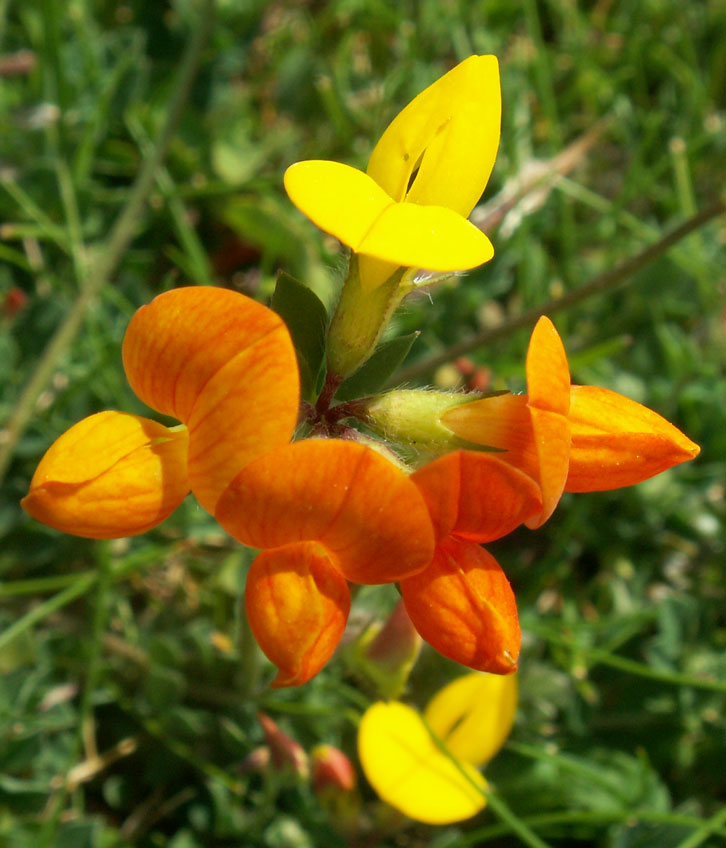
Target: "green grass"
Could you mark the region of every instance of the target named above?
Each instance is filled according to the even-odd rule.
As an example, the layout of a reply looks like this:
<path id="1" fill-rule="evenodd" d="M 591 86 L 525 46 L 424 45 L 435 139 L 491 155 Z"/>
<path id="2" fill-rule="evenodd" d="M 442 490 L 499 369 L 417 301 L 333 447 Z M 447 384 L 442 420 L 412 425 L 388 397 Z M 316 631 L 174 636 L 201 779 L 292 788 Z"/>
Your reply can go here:
<path id="1" fill-rule="evenodd" d="M 144 413 L 123 375 L 119 348 L 129 316 L 156 293 L 183 282 L 222 284 L 266 300 L 279 267 L 307 282 L 330 304 L 342 264 L 336 247 L 293 209 L 282 192 L 282 170 L 300 158 L 335 158 L 361 167 L 386 122 L 422 88 L 470 52 L 494 52 L 501 60 L 504 110 L 502 145 L 486 201 L 538 160 L 549 160 L 604 117 L 608 123 L 593 147 L 534 209 L 490 232 L 497 254 L 490 264 L 405 305 L 394 325 L 399 334 L 423 330 L 406 363 L 423 383 L 446 378 L 425 370 L 425 360 L 484 330 L 493 309 L 509 323 L 629 260 L 726 193 L 726 6 L 723 2 L 511 0 L 276 2 L 218 0 L 214 19 L 194 0 L 164 3 L 0 0 L 0 56 L 31 49 L 37 61 L 29 72 L 0 78 L 0 304 L 17 287 L 28 297 L 20 311 L 0 317 L 0 586 L 0 845 L 191 848 L 206 846 L 511 846 L 538 839 L 553 847 L 692 848 L 726 842 L 726 575 L 724 571 L 724 469 L 726 434 L 724 314 L 726 218 L 716 216 L 611 288 L 556 314 L 576 381 L 608 386 L 658 410 L 703 447 L 698 460 L 631 489 L 565 498 L 553 519 L 535 535 L 523 529 L 492 546 L 516 589 L 525 635 L 521 667 L 521 706 L 512 739 L 486 772 L 500 802 L 464 825 L 438 828 L 406 823 L 374 829 L 375 798 L 361 780 L 367 820 L 352 838 L 338 833 L 306 783 L 245 773 L 240 764 L 263 739 L 254 713 L 263 708 L 308 749 L 321 741 L 338 745 L 354 759 L 355 719 L 377 693 L 355 678 L 343 655 L 301 690 L 271 691 L 270 669 L 250 645 L 241 605 L 248 555 L 190 500 L 163 526 L 140 538 L 100 544 L 61 535 L 30 520 L 17 506 L 49 442 L 83 416 L 108 407 Z M 514 329 L 468 353 L 477 364 L 491 368 L 493 388 L 522 384 L 528 328 Z M 418 705 L 459 669 L 426 651 L 411 677 L 407 698 Z M 383 616 L 396 593 L 365 590 L 355 603 L 368 616 Z"/>

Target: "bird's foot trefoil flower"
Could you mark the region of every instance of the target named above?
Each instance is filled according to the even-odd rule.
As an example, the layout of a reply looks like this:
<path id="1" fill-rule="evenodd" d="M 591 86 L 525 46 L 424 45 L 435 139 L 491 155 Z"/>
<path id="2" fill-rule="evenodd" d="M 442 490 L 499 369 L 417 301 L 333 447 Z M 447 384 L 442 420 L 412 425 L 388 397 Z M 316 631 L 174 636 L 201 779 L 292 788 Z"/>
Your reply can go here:
<path id="1" fill-rule="evenodd" d="M 447 824 L 473 817 L 486 805 L 486 781 L 478 770 L 495 756 L 510 733 L 517 707 L 517 683 L 515 674 L 507 677 L 474 673 L 456 679 L 433 696 L 422 717 L 414 708 L 396 701 L 374 703 L 364 714 L 359 725 L 358 750 L 362 767 L 367 779 L 382 799 L 412 819 L 430 824 Z"/>
<path id="2" fill-rule="evenodd" d="M 337 312 L 332 318 L 328 356 L 331 371 L 345 377 L 370 356 L 382 330 L 402 297 L 410 290 L 417 270 L 444 271 L 466 270 L 490 261 L 494 252 L 490 240 L 466 219 L 484 191 L 493 167 L 499 143 L 501 116 L 501 98 L 498 62 L 494 56 L 470 56 L 427 88 L 402 110 L 383 133 L 370 158 L 366 173 L 341 163 L 317 160 L 300 162 L 289 167 L 285 175 L 285 187 L 293 203 L 316 224 L 354 250 L 354 256 Z M 373 294 L 388 281 L 392 281 L 386 292 Z"/>

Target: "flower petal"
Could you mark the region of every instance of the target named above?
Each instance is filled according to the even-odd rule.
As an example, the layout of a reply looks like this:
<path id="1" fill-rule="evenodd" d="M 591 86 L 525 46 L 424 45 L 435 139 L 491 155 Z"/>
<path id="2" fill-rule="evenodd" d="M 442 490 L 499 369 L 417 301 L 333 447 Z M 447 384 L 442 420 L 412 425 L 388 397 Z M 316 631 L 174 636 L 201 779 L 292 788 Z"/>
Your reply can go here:
<path id="1" fill-rule="evenodd" d="M 43 457 L 32 479 L 29 493 L 21 502 L 24 509 L 35 519 L 64 532 L 90 538 L 115 538 L 140 534 L 164 521 L 181 502 L 189 491 L 186 462 L 188 439 L 186 428 L 170 429 L 149 419 L 120 412 L 105 411 L 83 419 L 56 440 Z"/>
<path id="2" fill-rule="evenodd" d="M 538 458 L 538 478 L 542 499 L 542 510 L 540 515 L 526 520 L 525 524 L 532 529 L 536 529 L 546 522 L 554 511 L 563 493 L 568 473 L 571 441 L 569 421 L 565 415 L 531 407 L 530 412 L 532 420 L 533 432 Z"/>
<path id="3" fill-rule="evenodd" d="M 179 418 L 190 426 L 189 472 L 192 489 L 204 508 L 213 513 L 217 498 L 235 474 L 253 458 L 290 440 L 298 417 L 299 385 L 296 357 L 286 326 L 275 313 L 244 295 L 224 289 L 198 286 L 178 289 L 162 294 L 136 312 L 129 325 L 123 344 L 124 365 L 131 386 L 142 400 L 160 412 Z"/>
<path id="4" fill-rule="evenodd" d="M 458 213 L 442 206 L 425 206 L 406 202 L 390 205 L 373 221 L 361 240 L 352 246 L 357 252 L 401 266 L 423 268 L 435 271 L 449 271 L 470 269 L 488 261 L 494 256 L 494 249 L 487 236 Z"/>
<path id="5" fill-rule="evenodd" d="M 251 629 L 261 649 L 279 670 L 272 687 L 301 685 L 317 674 L 333 654 L 344 631 L 350 607 L 350 594 L 347 583 L 332 563 L 325 548 L 314 542 L 304 542 L 266 551 L 258 555 L 250 568 L 245 591 L 246 610 Z"/>
<path id="6" fill-rule="evenodd" d="M 475 444 L 498 449 L 507 452 L 497 456 L 527 473 L 533 479 L 538 479 L 538 459 L 527 395 L 503 394 L 474 401 L 451 408 L 441 416 L 441 423 L 459 437 Z"/>
<path id="7" fill-rule="evenodd" d="M 383 211 L 395 203 L 370 176 L 359 170 L 338 162 L 322 160 L 310 160 L 296 163 L 288 168 L 284 176 L 284 185 L 289 197 L 296 206 L 321 229 L 333 235 L 345 244 L 356 250 L 370 228 L 379 218 Z"/>
<path id="8" fill-rule="evenodd" d="M 450 537 L 438 546 L 432 562 L 424 571 L 401 582 L 401 592 L 411 619 L 422 637 L 445 656 L 471 668 L 503 674 L 515 672 L 521 637 L 514 594 L 508 581 L 497 561 L 484 549 L 471 542 Z"/>
<path id="9" fill-rule="evenodd" d="M 570 405 L 570 374 L 565 350 L 561 339 L 550 319 L 543 315 L 536 324 L 531 337 L 526 360 L 528 398 L 532 419 L 534 440 L 538 458 L 538 478 L 542 492 L 543 509 L 540 518 L 527 520 L 527 526 L 533 529 L 539 527 L 551 516 L 563 492 L 568 473 L 570 444 L 570 431 L 568 417 Z"/>
<path id="10" fill-rule="evenodd" d="M 414 709 L 398 702 L 378 702 L 371 706 L 362 716 L 358 733 L 358 750 L 362 768 L 368 780 L 381 798 L 389 804 L 411 818 L 429 824 L 445 824 L 463 820 L 477 814 L 485 805 L 486 799 L 480 790 L 486 788 L 486 782 L 479 772 L 467 763 L 458 763 L 443 753 L 436 745 L 420 716 Z"/>
<path id="11" fill-rule="evenodd" d="M 537 322 L 531 336 L 526 361 L 526 369 L 529 407 L 550 411 L 562 415 L 568 415 L 570 403 L 570 376 L 566 353 L 561 339 L 550 319 L 542 315 Z"/>
<path id="12" fill-rule="evenodd" d="M 428 87 L 404 108 L 383 133 L 370 158 L 368 173 L 396 201 L 407 200 L 419 204 L 445 206 L 466 217 L 478 201 L 490 176 L 498 149 L 501 119 L 501 98 L 498 63 L 495 56 L 471 56 Z M 418 172 L 409 191 L 411 177 L 418 166 Z"/>
<path id="13" fill-rule="evenodd" d="M 430 462 L 414 473 L 411 478 L 418 486 L 428 506 L 438 541 L 451 534 L 477 542 L 486 542 L 505 536 L 528 518 L 539 513 L 542 505 L 539 488 L 530 477 L 502 460 L 497 455 L 467 451 L 455 451 Z"/>
<path id="14" fill-rule="evenodd" d="M 201 392 L 218 371 L 236 356 L 266 337 L 272 336 L 281 356 L 290 359 L 286 347 L 295 356 L 282 320 L 268 308 L 237 292 L 209 286 L 196 286 L 175 289 L 157 296 L 151 303 L 140 308 L 131 319 L 124 338 L 122 352 L 124 365 L 129 383 L 139 397 L 152 408 L 186 423 Z M 297 406 L 297 400 L 287 399 L 285 405 Z"/>
<path id="15" fill-rule="evenodd" d="M 609 490 L 638 483 L 679 463 L 693 459 L 701 449 L 679 430 L 652 410 L 615 392 L 592 386 L 572 386 L 570 415 L 572 445 L 566 491 L 581 492 Z"/>
<path id="16" fill-rule="evenodd" d="M 446 747 L 456 758 L 480 767 L 490 761 L 503 745 L 511 730 L 517 708 L 518 694 L 517 676 L 471 673 L 454 680 L 434 695 L 424 711 L 424 718 L 432 732 L 445 741 Z"/>
<path id="17" fill-rule="evenodd" d="M 201 391 L 189 417 L 189 477 L 192 490 L 202 506 L 210 513 L 214 512 L 218 498 L 239 470 L 260 455 L 289 442 L 297 422 L 299 398 L 299 382 L 295 354 L 290 343 L 287 328 L 280 326 L 250 345 L 218 370 Z"/>
<path id="18" fill-rule="evenodd" d="M 220 498 L 216 510 L 217 519 L 228 532 L 243 543 L 258 548 L 275 547 L 299 541 L 319 541 L 336 558 L 339 568 L 349 581 L 367 584 L 393 582 L 423 569 L 433 554 L 433 533 L 427 508 L 417 488 L 405 474 L 379 453 L 359 443 L 329 439 L 311 439 L 277 449 L 252 462 L 238 474 Z"/>

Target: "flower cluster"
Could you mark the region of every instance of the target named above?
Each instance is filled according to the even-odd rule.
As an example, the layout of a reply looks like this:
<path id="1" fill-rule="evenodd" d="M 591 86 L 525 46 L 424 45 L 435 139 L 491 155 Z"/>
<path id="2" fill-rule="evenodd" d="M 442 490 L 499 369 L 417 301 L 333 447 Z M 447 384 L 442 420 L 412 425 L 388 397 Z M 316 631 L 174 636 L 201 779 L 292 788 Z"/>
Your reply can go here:
<path id="1" fill-rule="evenodd" d="M 415 284 L 417 268 L 455 272 L 491 259 L 491 243 L 466 218 L 486 185 L 498 146 L 500 111 L 498 67 L 494 57 L 470 57 L 423 92 L 391 123 L 373 152 L 367 174 L 334 162 L 302 162 L 290 167 L 284 181 L 291 198 L 312 219 L 353 249 L 350 271 L 327 331 L 327 362 L 309 360 L 311 347 L 270 309 L 238 293 L 213 287 L 180 288 L 160 295 L 133 316 L 123 342 L 123 364 L 131 386 L 144 404 L 182 423 L 169 427 L 135 415 L 105 411 L 81 421 L 56 441 L 39 464 L 22 505 L 35 518 L 65 532 L 99 539 L 140 534 L 166 519 L 190 491 L 235 539 L 261 551 L 250 568 L 245 597 L 249 623 L 262 649 L 279 670 L 273 686 L 290 686 L 305 683 L 329 661 L 344 632 L 351 602 L 349 584 L 399 583 L 405 608 L 419 633 L 441 653 L 474 669 L 508 675 L 517 668 L 520 637 L 514 594 L 500 566 L 480 544 L 502 537 L 523 523 L 535 529 L 550 517 L 564 491 L 585 491 L 629 485 L 695 456 L 699 448 L 657 414 L 608 390 L 572 385 L 564 347 L 552 323 L 543 317 L 534 329 L 526 362 L 528 395 L 477 396 L 400 390 L 335 404 L 340 385 L 369 361 L 392 310 Z M 396 444 L 425 443 L 434 460 L 407 466 L 395 452 Z M 299 399 L 302 364 L 313 403 Z M 355 426 L 362 422 L 382 434 L 376 442 Z"/>

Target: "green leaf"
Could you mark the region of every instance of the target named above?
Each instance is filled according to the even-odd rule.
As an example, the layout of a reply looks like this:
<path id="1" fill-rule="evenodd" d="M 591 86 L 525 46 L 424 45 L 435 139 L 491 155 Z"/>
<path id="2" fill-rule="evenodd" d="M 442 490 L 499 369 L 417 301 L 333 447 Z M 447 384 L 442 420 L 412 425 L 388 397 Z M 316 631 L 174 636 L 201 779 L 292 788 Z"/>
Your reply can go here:
<path id="1" fill-rule="evenodd" d="M 302 397 L 309 400 L 313 399 L 325 351 L 325 341 L 328 319 L 326 309 L 315 293 L 293 277 L 283 271 L 278 274 L 276 287 L 271 300 L 271 307 L 285 322 L 289 330 L 296 350 L 300 372 Z"/>
<path id="2" fill-rule="evenodd" d="M 379 345 L 373 354 L 363 366 L 346 380 L 341 385 L 336 395 L 336 400 L 345 401 L 367 396 L 379 392 L 385 385 L 389 378 L 402 363 L 420 333 L 419 331 L 387 341 Z"/>

